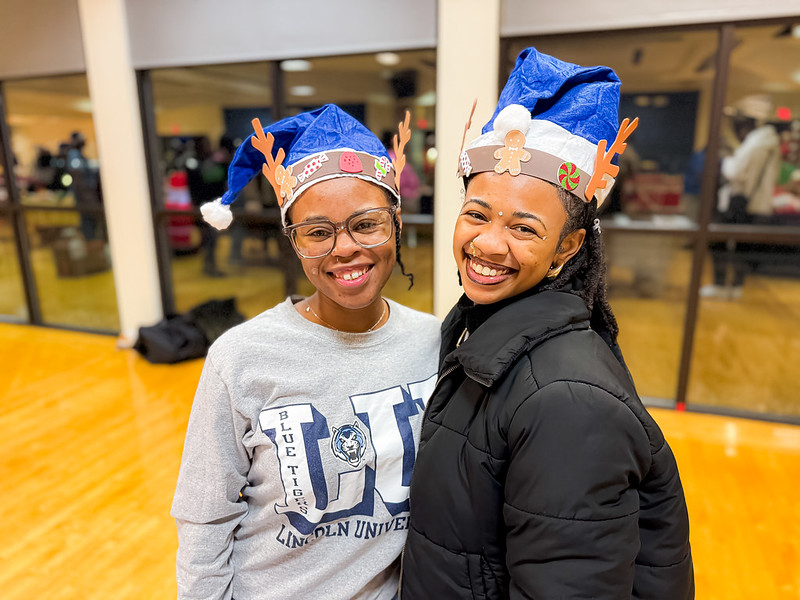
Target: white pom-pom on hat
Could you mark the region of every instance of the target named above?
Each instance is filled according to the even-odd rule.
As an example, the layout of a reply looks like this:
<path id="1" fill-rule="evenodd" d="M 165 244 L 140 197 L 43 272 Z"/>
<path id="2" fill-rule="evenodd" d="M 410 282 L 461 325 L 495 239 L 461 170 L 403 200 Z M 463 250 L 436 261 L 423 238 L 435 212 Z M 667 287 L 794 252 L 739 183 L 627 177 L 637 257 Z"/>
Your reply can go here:
<path id="1" fill-rule="evenodd" d="M 528 132 L 532 121 L 530 111 L 522 105 L 516 104 L 510 104 L 501 110 L 495 119 L 493 124 L 495 132 L 504 138 L 509 131 L 518 130 L 525 134 Z"/>
<path id="2" fill-rule="evenodd" d="M 211 202 L 204 203 L 200 208 L 204 220 L 218 230 L 226 229 L 232 223 L 232 213 L 229 205 L 222 204 L 221 197 Z"/>

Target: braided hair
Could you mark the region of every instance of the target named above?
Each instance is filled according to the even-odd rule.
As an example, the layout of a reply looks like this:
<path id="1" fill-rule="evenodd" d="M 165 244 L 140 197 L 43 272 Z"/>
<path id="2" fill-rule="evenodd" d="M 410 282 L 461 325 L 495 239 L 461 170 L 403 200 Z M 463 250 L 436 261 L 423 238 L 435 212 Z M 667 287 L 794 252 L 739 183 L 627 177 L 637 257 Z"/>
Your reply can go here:
<path id="1" fill-rule="evenodd" d="M 610 344 L 615 344 L 619 329 L 617 322 L 607 298 L 606 273 L 606 265 L 601 234 L 593 226 L 597 211 L 597 203 L 595 199 L 588 203 L 559 186 L 554 186 L 568 216 L 559 238 L 559 250 L 562 241 L 571 233 L 579 229 L 585 229 L 587 233 L 581 248 L 564 266 L 558 276 L 551 280 L 546 279 L 538 285 L 539 291 L 563 289 L 582 298 L 591 312 L 590 325 Z"/>
<path id="2" fill-rule="evenodd" d="M 401 230 L 399 221 L 396 213 L 393 213 L 392 217 L 394 226 L 395 236 L 396 262 L 400 268 L 402 275 L 408 278 L 410 282 L 408 287 L 409 291 L 413 286 L 414 282 L 414 277 L 413 273 L 407 273 L 401 258 Z M 389 198 L 391 202 L 394 200 L 393 196 Z M 386 196 L 389 196 L 388 191 Z"/>

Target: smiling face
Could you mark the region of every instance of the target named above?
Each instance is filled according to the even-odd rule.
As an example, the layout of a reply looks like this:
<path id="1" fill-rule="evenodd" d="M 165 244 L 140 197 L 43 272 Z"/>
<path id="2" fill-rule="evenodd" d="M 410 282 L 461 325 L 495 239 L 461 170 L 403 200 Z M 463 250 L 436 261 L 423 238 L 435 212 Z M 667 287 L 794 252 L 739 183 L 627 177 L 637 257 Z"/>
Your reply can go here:
<path id="1" fill-rule="evenodd" d="M 391 274 L 396 260 L 394 232 L 385 244 L 371 248 L 360 247 L 344 229 L 337 232 L 334 249 L 327 256 L 311 259 L 300 257 L 304 272 L 318 292 L 320 307 L 334 320 L 336 311 L 344 312 L 361 309 L 381 301 L 381 291 Z M 374 208 L 391 206 L 385 192 L 377 186 L 356 178 L 342 177 L 317 183 L 309 188 L 293 203 L 288 214 L 292 225 L 316 219 L 327 219 L 335 223 L 342 223 L 355 213 Z"/>
<path id="2" fill-rule="evenodd" d="M 470 180 L 463 205 L 455 227 L 453 249 L 465 293 L 475 304 L 488 304 L 512 297 L 531 289 L 545 278 L 552 267 L 562 265 L 578 252 L 586 233 L 584 229 L 573 231 L 559 243 L 562 230 L 567 220 L 567 214 L 554 185 L 533 177 L 487 172 L 478 174 Z"/>

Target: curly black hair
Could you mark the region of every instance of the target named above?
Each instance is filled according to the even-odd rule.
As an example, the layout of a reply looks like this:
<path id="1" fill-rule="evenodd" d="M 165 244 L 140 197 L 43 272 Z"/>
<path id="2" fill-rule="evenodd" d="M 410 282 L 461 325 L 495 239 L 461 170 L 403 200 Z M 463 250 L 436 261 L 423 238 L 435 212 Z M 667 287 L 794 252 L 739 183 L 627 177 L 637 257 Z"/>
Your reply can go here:
<path id="1" fill-rule="evenodd" d="M 559 245 L 572 232 L 581 229 L 586 229 L 586 236 L 580 250 L 564 266 L 558 276 L 551 280 L 545 279 L 539 286 L 539 291 L 564 289 L 582 298 L 591 312 L 590 325 L 611 344 L 615 344 L 619 330 L 617 322 L 607 298 L 607 269 L 601 233 L 593 227 L 597 212 L 597 203 L 595 199 L 588 203 L 559 186 L 554 186 L 567 214 L 567 219 L 559 236 Z"/>

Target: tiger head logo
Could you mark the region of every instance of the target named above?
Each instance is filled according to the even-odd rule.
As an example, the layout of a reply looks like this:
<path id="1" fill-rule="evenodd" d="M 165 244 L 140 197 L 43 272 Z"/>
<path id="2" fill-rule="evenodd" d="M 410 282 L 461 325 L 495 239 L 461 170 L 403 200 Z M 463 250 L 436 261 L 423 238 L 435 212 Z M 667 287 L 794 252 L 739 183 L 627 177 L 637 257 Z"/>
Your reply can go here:
<path id="1" fill-rule="evenodd" d="M 351 425 L 345 425 L 340 428 L 333 427 L 333 435 L 331 439 L 331 448 L 334 455 L 338 458 L 354 467 L 358 467 L 367 449 L 366 438 L 356 422 Z"/>

